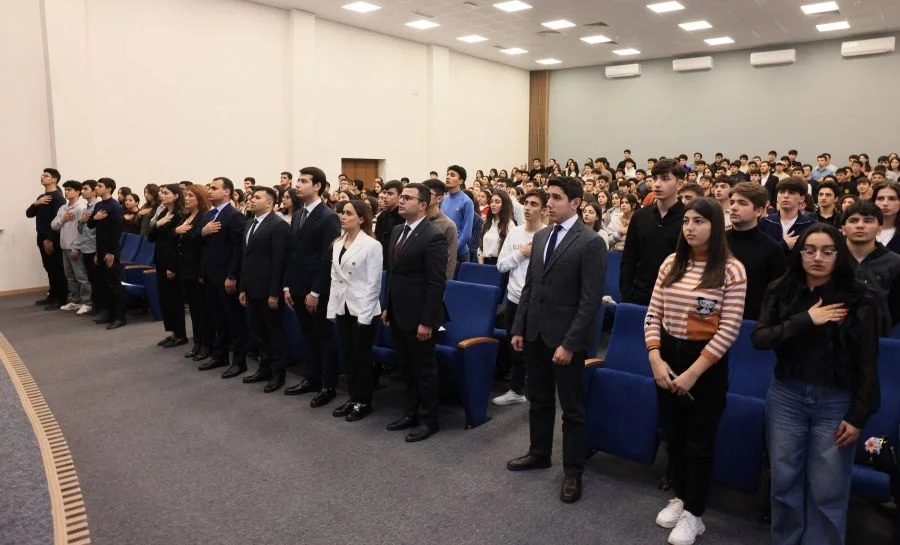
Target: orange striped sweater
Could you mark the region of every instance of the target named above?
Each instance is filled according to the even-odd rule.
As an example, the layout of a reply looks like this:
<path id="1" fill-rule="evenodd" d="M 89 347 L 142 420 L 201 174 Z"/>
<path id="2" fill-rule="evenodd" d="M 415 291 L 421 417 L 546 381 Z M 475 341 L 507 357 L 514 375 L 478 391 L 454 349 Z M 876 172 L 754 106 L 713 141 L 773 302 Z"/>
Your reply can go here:
<path id="1" fill-rule="evenodd" d="M 661 341 L 661 328 L 676 338 L 693 341 L 708 341 L 701 354 L 712 362 L 716 362 L 723 357 L 737 337 L 741 326 L 746 294 L 746 272 L 741 262 L 731 256 L 726 265 L 726 278 L 724 286 L 714 289 L 698 288 L 706 263 L 706 256 L 698 256 L 697 260 L 690 263 L 683 277 L 668 287 L 663 287 L 662 283 L 674 261 L 675 253 L 666 258 L 658 274 L 645 321 L 645 341 L 648 349 L 659 348 Z"/>

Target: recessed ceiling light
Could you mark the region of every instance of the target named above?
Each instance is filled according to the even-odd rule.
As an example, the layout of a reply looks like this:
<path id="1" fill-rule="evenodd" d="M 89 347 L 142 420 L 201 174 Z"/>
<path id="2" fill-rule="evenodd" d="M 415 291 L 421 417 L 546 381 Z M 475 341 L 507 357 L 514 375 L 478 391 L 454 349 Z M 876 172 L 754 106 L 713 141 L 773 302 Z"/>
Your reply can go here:
<path id="1" fill-rule="evenodd" d="M 683 5 L 678 2 L 674 1 L 665 2 L 647 5 L 647 9 L 648 8 L 656 13 L 664 13 L 686 9 Z"/>
<path id="2" fill-rule="evenodd" d="M 441 26 L 438 23 L 424 19 L 420 19 L 422 20 L 418 20 L 406 23 L 406 26 L 421 30 L 425 30 Z"/>
<path id="3" fill-rule="evenodd" d="M 723 45 L 735 43 L 733 39 L 729 37 L 718 37 L 716 38 L 712 38 L 704 40 L 707 44 L 712 46 L 719 45 Z"/>
<path id="4" fill-rule="evenodd" d="M 581 40 L 588 44 L 592 44 L 607 43 L 612 41 L 611 39 L 605 36 L 601 35 L 594 35 L 590 36 L 582 37 Z"/>
<path id="5" fill-rule="evenodd" d="M 696 21 L 678 24 L 682 29 L 686 31 L 694 31 L 707 29 L 712 28 L 711 24 L 704 20 Z"/>
<path id="6" fill-rule="evenodd" d="M 381 9 L 381 7 L 367 2 L 359 1 L 350 4 L 344 5 L 343 8 L 352 11 L 359 13 L 367 13 Z"/>
<path id="7" fill-rule="evenodd" d="M 532 8 L 532 6 L 521 1 L 517 0 L 508 1 L 495 4 L 494 3 L 494 7 L 504 11 L 510 13 L 526 10 Z"/>
<path id="8" fill-rule="evenodd" d="M 538 63 L 544 65 L 551 65 L 560 64 L 562 61 L 552 58 L 548 58 L 546 59 L 542 59 L 535 61 Z"/>
<path id="9" fill-rule="evenodd" d="M 830 23 L 816 25 L 817 30 L 821 32 L 826 32 L 830 31 L 841 30 L 850 28 L 850 24 L 846 21 L 842 21 Z"/>
<path id="10" fill-rule="evenodd" d="M 839 10 L 837 3 L 832 1 L 802 5 L 801 8 L 804 14 L 810 15 L 824 13 L 834 12 Z"/>
<path id="11" fill-rule="evenodd" d="M 500 51 L 505 54 L 510 55 L 518 55 L 523 54 L 528 52 L 527 50 L 517 47 L 510 47 L 512 48 L 501 49 Z"/>
<path id="12" fill-rule="evenodd" d="M 641 54 L 639 50 L 632 48 L 626 48 L 622 49 L 614 50 L 613 53 L 617 55 L 624 56 L 636 55 Z"/>
<path id="13" fill-rule="evenodd" d="M 487 41 L 487 38 L 479 35 L 469 35 L 467 36 L 463 36 L 456 39 L 466 43 L 477 43 Z"/>
<path id="14" fill-rule="evenodd" d="M 576 26 L 575 24 L 567 20 L 561 19 L 542 23 L 542 26 L 549 28 L 553 30 L 559 30 L 569 28 Z"/>

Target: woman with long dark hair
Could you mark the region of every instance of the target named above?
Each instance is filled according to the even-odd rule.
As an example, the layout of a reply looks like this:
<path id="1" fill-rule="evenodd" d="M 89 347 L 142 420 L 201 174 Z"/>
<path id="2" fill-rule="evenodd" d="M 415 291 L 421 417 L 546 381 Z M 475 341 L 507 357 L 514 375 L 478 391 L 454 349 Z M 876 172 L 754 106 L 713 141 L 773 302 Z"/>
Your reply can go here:
<path id="1" fill-rule="evenodd" d="M 580 210 L 580 216 L 582 220 L 589 228 L 599 235 L 608 249 L 609 243 L 609 236 L 603 225 L 603 214 L 602 210 L 597 202 L 585 202 Z"/>
<path id="2" fill-rule="evenodd" d="M 134 193 L 129 193 L 124 199 L 123 214 L 121 224 L 123 233 L 136 234 L 140 234 L 140 226 L 138 213 L 140 208 L 140 199 L 138 195 Z"/>
<path id="3" fill-rule="evenodd" d="M 205 291 L 200 274 L 200 262 L 202 246 L 201 219 L 210 208 L 208 193 L 205 186 L 194 184 L 184 189 L 183 198 L 186 215 L 182 223 L 174 229 L 178 239 L 178 262 L 176 275 L 188 304 L 191 318 L 193 341 L 192 349 L 185 354 L 185 358 L 191 358 L 195 361 L 200 361 L 209 357 L 214 339 L 214 332 L 212 320 L 209 314 Z"/>
<path id="4" fill-rule="evenodd" d="M 776 356 L 775 374 L 768 391 L 766 403 L 767 439 L 771 470 L 772 542 L 779 544 L 844 544 L 851 477 L 856 442 L 869 417 L 880 408 L 880 389 L 877 366 L 878 352 L 878 314 L 875 294 L 856 278 L 857 264 L 836 226 L 818 223 L 806 230 L 797 241 L 790 255 L 788 272 L 768 288 L 762 303 L 762 311 L 752 336 L 753 345 L 759 349 L 774 349 Z"/>
<path id="5" fill-rule="evenodd" d="M 506 236 L 515 225 L 513 221 L 513 204 L 507 192 L 500 190 L 496 190 L 492 193 L 489 205 L 490 211 L 485 219 L 478 248 L 478 262 L 482 264 L 496 264 L 501 249 Z"/>
<path id="6" fill-rule="evenodd" d="M 685 207 L 682 229 L 674 253 L 664 260 L 655 284 L 645 322 L 645 340 L 657 392 L 658 407 L 661 426 L 668 440 L 669 467 L 667 474 L 675 496 L 657 516 L 656 523 L 663 528 L 672 528 L 668 542 L 674 544 L 691 543 L 706 530 L 701 519 L 705 509 L 710 488 L 716 432 L 725 406 L 728 387 L 728 350 L 738 335 L 741 326 L 747 284 L 744 266 L 728 251 L 722 207 L 713 199 L 700 198 L 692 201 Z"/>
<path id="7" fill-rule="evenodd" d="M 144 205 L 137 213 L 136 221 L 138 222 L 141 236 L 148 236 L 151 226 L 151 221 L 154 217 L 160 205 L 158 193 L 159 193 L 159 186 L 154 183 L 148 183 L 144 189 Z"/>
<path id="8" fill-rule="evenodd" d="M 160 188 L 159 193 L 162 209 L 148 235 L 148 240 L 155 243 L 156 278 L 165 331 L 172 333 L 159 342 L 158 346 L 168 348 L 187 344 L 185 325 L 184 302 L 176 272 L 178 268 L 178 239 L 175 230 L 184 219 L 185 215 L 181 190 L 178 184 L 166 184 Z"/>

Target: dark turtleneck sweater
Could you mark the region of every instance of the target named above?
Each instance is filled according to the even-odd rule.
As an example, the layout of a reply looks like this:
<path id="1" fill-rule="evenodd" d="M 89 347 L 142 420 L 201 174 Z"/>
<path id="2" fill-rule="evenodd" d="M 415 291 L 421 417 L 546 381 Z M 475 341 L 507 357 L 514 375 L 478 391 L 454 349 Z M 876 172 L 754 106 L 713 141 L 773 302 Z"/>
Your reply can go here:
<path id="1" fill-rule="evenodd" d="M 733 229 L 726 231 L 726 239 L 732 253 L 745 267 L 747 282 L 746 302 L 744 308 L 744 319 L 757 320 L 760 314 L 762 301 L 767 287 L 770 283 L 784 274 L 787 269 L 787 259 L 779 244 L 769 236 L 760 231 L 758 226 L 746 231 L 737 231 Z"/>

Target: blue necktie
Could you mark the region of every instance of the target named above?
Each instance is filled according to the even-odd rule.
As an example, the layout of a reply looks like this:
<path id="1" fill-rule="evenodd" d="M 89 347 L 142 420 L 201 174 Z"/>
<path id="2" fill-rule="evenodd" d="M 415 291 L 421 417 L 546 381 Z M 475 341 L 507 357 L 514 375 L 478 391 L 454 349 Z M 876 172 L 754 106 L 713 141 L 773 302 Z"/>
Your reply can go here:
<path id="1" fill-rule="evenodd" d="M 209 213 L 210 217 L 209 221 L 215 221 L 217 216 L 219 212 L 218 208 L 212 208 Z"/>
<path id="2" fill-rule="evenodd" d="M 558 233 L 562 230 L 562 226 L 558 224 L 554 226 L 554 227 L 550 237 L 548 243 L 546 254 L 544 262 L 544 269 L 546 269 L 551 260 L 554 251 L 557 244 L 558 237 Z"/>

